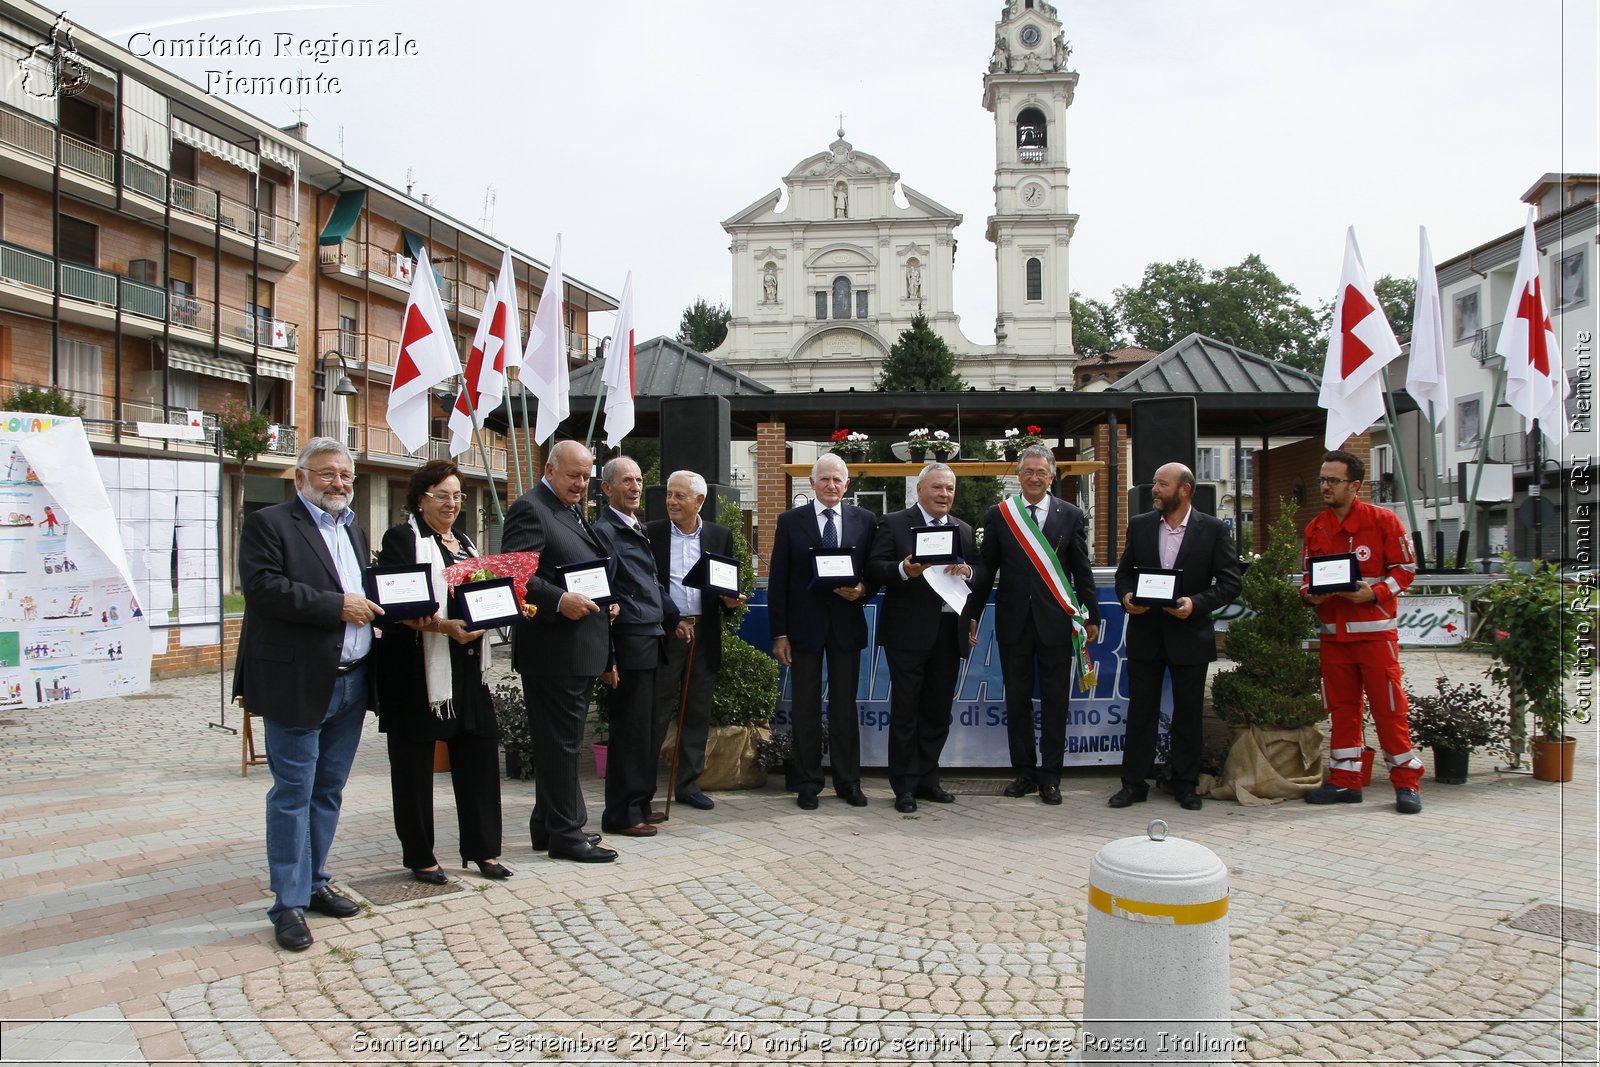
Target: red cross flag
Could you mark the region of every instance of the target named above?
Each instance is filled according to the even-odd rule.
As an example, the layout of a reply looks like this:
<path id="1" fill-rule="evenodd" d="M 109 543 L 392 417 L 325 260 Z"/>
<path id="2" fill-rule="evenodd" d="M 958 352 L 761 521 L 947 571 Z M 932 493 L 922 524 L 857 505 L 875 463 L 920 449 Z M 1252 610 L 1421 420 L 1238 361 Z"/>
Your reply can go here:
<path id="1" fill-rule="evenodd" d="M 387 408 L 387 422 L 406 450 L 413 454 L 428 441 L 431 410 L 431 389 L 461 374 L 459 358 L 448 324 L 427 251 L 423 248 L 413 279 L 403 321 L 402 335 Z"/>
<path id="2" fill-rule="evenodd" d="M 508 354 L 519 351 L 521 342 L 510 251 L 508 246 L 504 251 L 499 275 L 486 294 L 481 316 L 467 361 L 465 373 L 450 416 L 451 442 L 450 453 L 453 458 L 469 449 L 474 426 L 481 427 L 488 413 L 499 406 L 505 393 Z"/>
<path id="3" fill-rule="evenodd" d="M 1565 399 L 1569 390 L 1557 340 L 1543 299 L 1535 238 L 1534 211 L 1530 207 L 1517 268 L 1496 352 L 1505 359 L 1505 401 L 1529 421 L 1538 420 L 1541 431 L 1559 446 L 1566 433 Z"/>
<path id="4" fill-rule="evenodd" d="M 1328 348 L 1318 404 L 1328 412 L 1324 446 L 1330 450 L 1339 448 L 1350 436 L 1364 432 L 1385 413 L 1380 371 L 1401 352 L 1366 274 L 1352 226 L 1347 230 L 1347 242 L 1338 295 L 1335 300 Z"/>

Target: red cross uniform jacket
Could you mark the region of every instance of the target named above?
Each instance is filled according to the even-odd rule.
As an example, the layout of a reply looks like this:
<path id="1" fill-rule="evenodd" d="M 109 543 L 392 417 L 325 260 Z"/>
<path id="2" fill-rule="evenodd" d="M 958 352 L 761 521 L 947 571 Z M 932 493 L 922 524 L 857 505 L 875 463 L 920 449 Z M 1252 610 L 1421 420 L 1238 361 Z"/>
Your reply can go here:
<path id="1" fill-rule="evenodd" d="M 1361 578 L 1371 581 L 1376 600 L 1358 604 L 1342 597 L 1331 597 L 1317 608 L 1321 621 L 1320 632 L 1322 641 L 1398 640 L 1397 619 L 1397 598 L 1415 579 L 1416 569 L 1411 543 L 1401 522 L 1392 512 L 1357 499 L 1342 523 L 1331 510 L 1324 510 L 1307 525 L 1304 546 L 1305 558 L 1353 552 L 1357 556 Z M 1302 580 L 1302 592 L 1309 587 L 1309 566 Z"/>

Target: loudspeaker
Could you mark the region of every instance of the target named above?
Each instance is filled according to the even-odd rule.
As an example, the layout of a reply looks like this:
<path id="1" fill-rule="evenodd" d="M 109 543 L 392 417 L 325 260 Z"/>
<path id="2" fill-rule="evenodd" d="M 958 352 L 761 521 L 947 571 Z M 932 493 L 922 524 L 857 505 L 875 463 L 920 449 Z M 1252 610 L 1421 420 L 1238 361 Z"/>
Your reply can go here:
<path id="1" fill-rule="evenodd" d="M 1217 517 L 1217 498 L 1215 483 L 1195 483 L 1191 500 L 1191 505 L 1197 512 Z M 1128 497 L 1129 517 L 1153 509 L 1152 483 L 1142 483 L 1129 490 Z M 1173 462 L 1169 459 L 1163 462 Z"/>
<path id="2" fill-rule="evenodd" d="M 730 407 L 726 398 L 719 395 L 663 397 L 660 402 L 660 424 L 661 468 L 663 478 L 678 470 L 692 470 L 704 477 L 708 484 L 725 485 L 731 481 L 729 462 L 730 428 Z"/>
<path id="3" fill-rule="evenodd" d="M 1197 460 L 1197 411 L 1195 397 L 1174 397 L 1137 400 L 1130 405 L 1129 432 L 1132 444 L 1132 468 L 1129 479 L 1135 485 L 1152 483 L 1157 469 L 1169 462 L 1183 463 L 1193 471 Z"/>
<path id="4" fill-rule="evenodd" d="M 700 513 L 705 521 L 718 522 L 721 509 L 726 502 L 742 503 L 739 489 L 726 485 L 708 484 L 706 498 Z M 669 517 L 665 505 L 666 485 L 646 486 L 643 503 L 646 521 L 652 521 Z"/>

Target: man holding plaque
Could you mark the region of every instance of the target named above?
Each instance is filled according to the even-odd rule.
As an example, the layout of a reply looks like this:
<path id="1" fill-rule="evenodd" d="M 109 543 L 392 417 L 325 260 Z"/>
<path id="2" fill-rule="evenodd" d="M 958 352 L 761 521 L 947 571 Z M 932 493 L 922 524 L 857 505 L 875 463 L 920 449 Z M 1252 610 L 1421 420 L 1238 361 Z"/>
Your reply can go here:
<path id="1" fill-rule="evenodd" d="M 1006 797 L 1021 797 L 1037 791 L 1043 804 L 1061 804 L 1059 785 L 1065 741 L 1067 715 L 1075 663 L 1082 679 L 1089 678 L 1088 646 L 1098 639 L 1100 619 L 1095 585 L 1088 556 L 1085 515 L 1078 507 L 1049 493 L 1056 469 L 1052 452 L 1036 444 L 1021 451 L 1017 467 L 1022 493 L 988 509 L 985 533 L 965 614 L 969 624 L 969 640 L 975 640 L 977 625 L 998 575 L 994 629 L 1000 647 L 1010 758 L 1016 777 L 1004 790 Z M 1036 758 L 1033 697 L 1036 678 L 1041 692 L 1041 722 Z"/>
<path id="2" fill-rule="evenodd" d="M 1325 706 L 1331 718 L 1331 779 L 1304 799 L 1314 805 L 1362 802 L 1363 691 L 1385 756 L 1398 813 L 1415 814 L 1422 810 L 1419 787 L 1423 766 L 1410 743 L 1407 702 L 1398 655 L 1397 598 L 1414 580 L 1416 568 L 1410 540 L 1396 514 L 1358 499 L 1366 468 L 1362 459 L 1345 451 L 1328 451 L 1321 466 L 1319 482 L 1326 509 L 1309 522 L 1305 534 L 1306 575 L 1301 585 L 1301 600 L 1316 607 L 1320 618 L 1320 655 Z"/>
<path id="3" fill-rule="evenodd" d="M 810 477 L 814 500 L 780 514 L 774 528 L 769 577 L 769 615 L 775 658 L 791 672 L 791 723 L 798 807 L 815 811 L 824 782 L 821 749 L 823 659 L 827 659 L 829 752 L 836 794 L 852 806 L 866 806 L 867 799 L 860 787 L 859 721 L 856 700 L 861 651 L 868 641 L 863 607 L 876 587 L 864 576 L 876 521 L 869 510 L 841 503 L 850 479 L 846 463 L 832 452 L 817 458 Z"/>
<path id="4" fill-rule="evenodd" d="M 692 471 L 682 469 L 669 475 L 665 503 L 667 517 L 645 523 L 663 592 L 678 612 L 678 624 L 667 633 L 665 665 L 657 672 L 651 753 L 660 753 L 671 726 L 681 718 L 676 781 L 667 783 L 676 800 L 699 810 L 711 810 L 716 804 L 697 784 L 704 767 L 713 693 L 721 663 L 724 612 L 737 610 L 745 598 L 739 590 L 737 570 L 730 576 L 708 565 L 718 559 L 735 561 L 732 530 L 701 518 L 707 487 L 704 477 Z M 653 798 L 655 783 L 653 775 L 647 803 Z M 688 672 L 687 698 L 682 689 Z"/>
<path id="5" fill-rule="evenodd" d="M 501 548 L 507 552 L 540 552 L 538 571 L 528 580 L 526 600 L 536 607 L 536 617 L 514 628 L 513 661 L 521 676 L 534 753 L 537 799 L 529 822 L 532 847 L 555 858 L 584 862 L 611 862 L 618 853 L 598 844 L 599 836 L 585 832 L 586 812 L 578 777 L 578 757 L 595 679 L 611 666 L 609 612 L 595 598 L 609 599 L 608 570 L 602 566 L 581 566 L 607 557 L 606 547 L 582 513 L 593 462 L 592 453 L 577 440 L 561 440 L 550 449 L 541 481 L 507 510 Z"/>
<path id="6" fill-rule="evenodd" d="M 658 830 L 648 819 L 658 751 L 650 749 L 656 674 L 663 661 L 665 632 L 678 626 L 677 608 L 662 594 L 650 541 L 637 514 L 643 492 L 644 479 L 636 461 L 620 455 L 609 460 L 602 469 L 602 489 L 609 503 L 594 526 L 612 559 L 619 610 L 611 629 L 613 665 L 601 678 L 613 691 L 608 697 L 609 746 L 602 831 L 633 837 L 654 837 Z"/>
<path id="7" fill-rule="evenodd" d="M 898 813 L 917 812 L 919 798 L 948 804 L 956 798 L 941 786 L 939 760 L 950 729 L 951 708 L 961 664 L 971 649 L 966 630 L 959 625 L 976 551 L 973 527 L 950 514 L 956 494 L 956 476 L 948 465 L 934 462 L 921 470 L 916 485 L 917 504 L 887 516 L 877 528 L 867 566 L 868 578 L 885 589 L 875 641 L 884 648 L 891 678 L 888 771 Z"/>
<path id="8" fill-rule="evenodd" d="M 1223 521 L 1195 511 L 1191 505 L 1195 478 L 1189 467 L 1171 462 L 1156 470 L 1151 491 L 1154 510 L 1131 518 L 1115 579 L 1116 591 L 1129 618 L 1125 634 L 1129 674 L 1129 701 L 1120 789 L 1107 802 L 1117 809 L 1145 800 L 1154 767 L 1163 678 L 1170 672 L 1173 700 L 1168 771 L 1173 796 L 1184 810 L 1199 810 L 1203 804 L 1196 793 L 1202 744 L 1203 697 L 1209 664 L 1217 658 L 1212 612 L 1237 598 L 1242 584 L 1238 555 Z"/>

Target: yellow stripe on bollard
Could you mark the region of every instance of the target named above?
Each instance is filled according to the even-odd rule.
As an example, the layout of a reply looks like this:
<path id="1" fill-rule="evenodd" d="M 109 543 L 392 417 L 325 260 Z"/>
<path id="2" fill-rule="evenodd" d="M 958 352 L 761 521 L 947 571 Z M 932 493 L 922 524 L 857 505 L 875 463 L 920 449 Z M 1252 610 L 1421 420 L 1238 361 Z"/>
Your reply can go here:
<path id="1" fill-rule="evenodd" d="M 1104 913 L 1131 921 L 1172 925 L 1193 925 L 1209 923 L 1225 917 L 1228 910 L 1228 896 L 1209 902 L 1190 904 L 1160 904 L 1115 897 L 1091 884 L 1088 891 L 1088 899 L 1090 906 Z"/>

